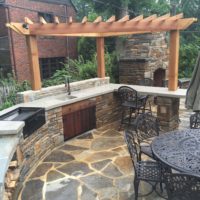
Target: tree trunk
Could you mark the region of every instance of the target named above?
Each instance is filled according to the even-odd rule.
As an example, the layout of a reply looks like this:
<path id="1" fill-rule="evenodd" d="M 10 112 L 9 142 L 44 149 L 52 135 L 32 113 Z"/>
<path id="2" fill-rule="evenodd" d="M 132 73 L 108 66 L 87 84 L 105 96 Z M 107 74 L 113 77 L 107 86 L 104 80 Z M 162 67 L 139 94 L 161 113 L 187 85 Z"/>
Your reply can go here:
<path id="1" fill-rule="evenodd" d="M 128 9 L 128 1 L 126 0 L 122 2 L 121 0 L 121 9 L 120 9 L 118 14 L 117 17 L 119 19 L 120 19 L 125 16 L 129 14 Z M 117 54 L 120 55 L 121 51 L 122 53 L 123 47 L 123 42 L 122 38 L 118 37 L 117 36 L 115 46 Z"/>

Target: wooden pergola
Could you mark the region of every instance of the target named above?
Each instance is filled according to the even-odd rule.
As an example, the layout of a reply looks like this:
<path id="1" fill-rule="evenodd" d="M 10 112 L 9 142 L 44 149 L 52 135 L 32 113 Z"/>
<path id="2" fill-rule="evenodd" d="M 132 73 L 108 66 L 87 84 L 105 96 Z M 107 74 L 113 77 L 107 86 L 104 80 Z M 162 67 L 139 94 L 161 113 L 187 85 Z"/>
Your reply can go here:
<path id="1" fill-rule="evenodd" d="M 13 30 L 18 33 L 26 36 L 29 57 L 30 61 L 30 65 L 32 76 L 32 89 L 37 90 L 41 89 L 41 80 L 40 73 L 38 52 L 37 41 L 37 36 L 46 36 L 89 37 L 96 37 L 97 49 L 98 73 L 98 77 L 103 78 L 105 77 L 104 45 L 104 37 L 127 35 L 148 33 L 155 32 L 170 31 L 170 46 L 168 88 L 169 90 L 173 91 L 177 90 L 178 85 L 178 71 L 179 49 L 179 31 L 185 29 L 190 26 L 194 22 L 198 20 L 194 18 L 183 18 L 183 14 L 179 14 L 174 16 L 170 16 L 170 13 L 162 16 L 158 17 L 155 14 L 144 19 L 143 15 L 138 16 L 132 19 L 129 19 L 129 15 L 125 16 L 119 20 L 116 20 L 115 16 L 110 17 L 107 21 L 103 21 L 101 16 L 97 17 L 93 22 L 88 22 L 87 17 L 83 17 L 82 22 L 73 22 L 72 16 L 71 18 L 70 16 L 66 23 L 61 23 L 58 17 L 54 17 L 54 23 L 47 23 L 41 16 L 39 23 L 33 23 L 29 18 L 25 17 L 25 23 L 14 23 L 12 22 L 7 24 L 7 27 L 9 27 Z"/>

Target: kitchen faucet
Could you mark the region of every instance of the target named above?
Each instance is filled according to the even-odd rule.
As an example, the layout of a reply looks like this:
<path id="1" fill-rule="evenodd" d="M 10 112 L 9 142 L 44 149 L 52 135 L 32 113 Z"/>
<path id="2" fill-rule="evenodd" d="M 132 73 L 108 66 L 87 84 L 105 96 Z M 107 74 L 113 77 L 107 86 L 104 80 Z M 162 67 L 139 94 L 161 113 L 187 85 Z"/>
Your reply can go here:
<path id="1" fill-rule="evenodd" d="M 70 82 L 70 76 L 65 76 L 65 88 L 67 88 L 67 91 L 68 95 L 71 95 Z"/>

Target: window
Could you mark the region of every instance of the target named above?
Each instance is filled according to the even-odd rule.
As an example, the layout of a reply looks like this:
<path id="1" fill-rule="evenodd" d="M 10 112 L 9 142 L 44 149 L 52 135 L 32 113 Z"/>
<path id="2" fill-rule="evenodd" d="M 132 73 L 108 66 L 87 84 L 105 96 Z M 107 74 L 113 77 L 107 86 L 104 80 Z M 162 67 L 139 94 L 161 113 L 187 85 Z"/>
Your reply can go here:
<path id="1" fill-rule="evenodd" d="M 63 64 L 61 64 L 65 62 L 65 58 L 63 57 L 55 57 L 53 58 L 40 58 L 40 67 L 41 75 L 42 79 L 47 79 L 51 77 L 56 71 L 57 70 L 63 68 Z"/>
<path id="2" fill-rule="evenodd" d="M 55 20 L 52 18 L 54 18 L 53 14 L 45 13 L 39 12 L 38 15 L 39 17 L 43 17 L 47 23 L 51 23 Z"/>

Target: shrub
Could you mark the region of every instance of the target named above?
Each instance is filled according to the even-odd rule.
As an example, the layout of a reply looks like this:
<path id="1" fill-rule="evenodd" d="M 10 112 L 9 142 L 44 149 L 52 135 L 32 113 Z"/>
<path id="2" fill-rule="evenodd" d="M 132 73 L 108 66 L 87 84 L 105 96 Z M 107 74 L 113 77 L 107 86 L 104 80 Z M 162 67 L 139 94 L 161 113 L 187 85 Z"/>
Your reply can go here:
<path id="1" fill-rule="evenodd" d="M 31 88 L 29 83 L 27 81 L 23 81 L 22 83 L 17 82 L 12 76 L 11 74 L 8 74 L 6 78 L 5 77 L 1 77 L 0 86 L 0 110 L 2 110 L 6 108 L 10 107 L 16 104 L 16 96 L 18 92 L 21 92 L 27 90 Z"/>
<path id="2" fill-rule="evenodd" d="M 45 87 L 54 85 L 63 84 L 65 79 L 64 77 L 67 76 L 71 76 L 71 81 L 75 81 L 88 79 L 92 78 L 97 77 L 97 57 L 96 53 L 94 53 L 90 60 L 86 60 L 82 57 L 84 56 L 79 56 L 78 59 L 73 60 L 71 59 L 66 63 L 61 63 L 63 64 L 63 68 L 61 70 L 57 70 L 51 78 L 46 80 L 43 80 L 43 86 Z M 118 72 L 117 61 L 117 57 L 115 53 L 110 54 L 106 52 L 105 55 L 106 75 L 111 77 L 111 82 L 117 82 Z"/>

